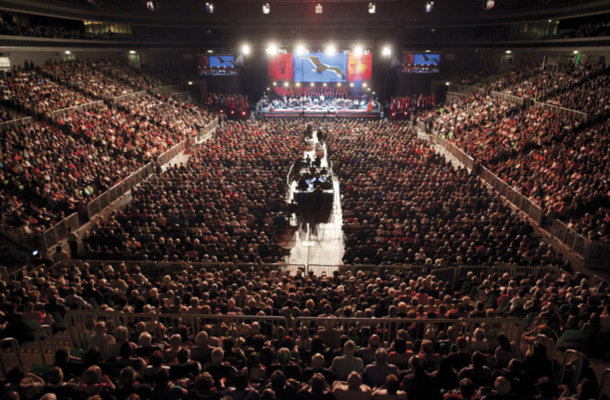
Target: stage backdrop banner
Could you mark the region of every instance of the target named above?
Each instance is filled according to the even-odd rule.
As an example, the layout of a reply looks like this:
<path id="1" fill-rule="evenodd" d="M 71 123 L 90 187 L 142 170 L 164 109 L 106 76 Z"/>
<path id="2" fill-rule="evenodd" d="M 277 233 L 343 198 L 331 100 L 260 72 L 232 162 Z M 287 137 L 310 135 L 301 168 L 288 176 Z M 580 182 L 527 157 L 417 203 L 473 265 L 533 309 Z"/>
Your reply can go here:
<path id="1" fill-rule="evenodd" d="M 216 68 L 231 68 L 235 67 L 235 63 L 234 58 L 232 55 L 224 55 L 220 56 L 208 56 L 209 63 L 209 67 Z"/>
<path id="2" fill-rule="evenodd" d="M 348 59 L 348 81 L 355 82 L 370 81 L 372 76 L 372 62 L 373 58 L 371 53 L 366 54 L 366 53 L 359 56 L 353 53 L 350 53 Z"/>
<path id="3" fill-rule="evenodd" d="M 328 54 L 319 52 L 321 53 L 310 53 L 301 55 L 293 54 L 294 70 L 294 82 L 345 82 L 347 79 L 347 54 L 341 53 Z"/>
<path id="4" fill-rule="evenodd" d="M 270 81 L 293 81 L 293 58 L 292 53 L 278 53 L 278 54 L 268 59 L 268 77 Z"/>

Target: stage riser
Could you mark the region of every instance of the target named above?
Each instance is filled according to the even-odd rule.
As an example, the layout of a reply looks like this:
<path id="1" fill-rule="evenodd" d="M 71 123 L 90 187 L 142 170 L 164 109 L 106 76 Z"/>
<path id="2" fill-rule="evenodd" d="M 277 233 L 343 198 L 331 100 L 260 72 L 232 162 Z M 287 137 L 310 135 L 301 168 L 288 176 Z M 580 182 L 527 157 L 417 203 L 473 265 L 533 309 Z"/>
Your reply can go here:
<path id="1" fill-rule="evenodd" d="M 377 119 L 381 119 L 380 114 L 356 114 L 352 113 L 346 114 L 341 114 L 337 117 L 334 113 L 326 115 L 323 113 L 315 113 L 309 114 L 305 113 L 305 118 L 358 118 Z M 267 118 L 288 118 L 295 119 L 304 117 L 301 113 L 275 113 L 265 113 L 259 114 L 260 117 Z"/>

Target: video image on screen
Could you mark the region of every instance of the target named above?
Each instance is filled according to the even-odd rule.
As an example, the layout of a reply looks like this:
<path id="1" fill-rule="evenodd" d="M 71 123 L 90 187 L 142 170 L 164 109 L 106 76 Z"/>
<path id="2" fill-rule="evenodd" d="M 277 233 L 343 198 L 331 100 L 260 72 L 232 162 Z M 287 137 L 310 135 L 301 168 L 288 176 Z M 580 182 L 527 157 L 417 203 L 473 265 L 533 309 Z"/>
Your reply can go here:
<path id="1" fill-rule="evenodd" d="M 324 83 L 359 82 L 370 80 L 372 75 L 372 54 L 368 52 L 358 55 L 351 53 L 331 53 L 313 52 L 308 54 L 285 53 L 279 53 L 269 58 L 268 63 L 268 78 L 272 81 L 283 81 Z"/>
<path id="2" fill-rule="evenodd" d="M 403 54 L 403 60 L 402 69 L 403 73 L 440 73 L 440 54 L 428 54 L 430 53 L 423 54 L 409 53 L 407 54 Z"/>
<path id="3" fill-rule="evenodd" d="M 198 55 L 198 74 L 203 75 L 220 76 L 237 75 L 236 63 L 233 55 Z"/>

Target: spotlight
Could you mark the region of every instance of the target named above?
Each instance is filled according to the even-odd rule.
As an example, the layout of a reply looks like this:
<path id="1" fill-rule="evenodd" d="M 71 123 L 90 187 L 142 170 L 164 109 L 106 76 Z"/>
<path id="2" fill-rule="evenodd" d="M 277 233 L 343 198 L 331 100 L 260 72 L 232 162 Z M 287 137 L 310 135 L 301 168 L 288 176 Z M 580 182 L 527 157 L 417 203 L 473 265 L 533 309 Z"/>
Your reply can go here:
<path id="1" fill-rule="evenodd" d="M 341 83 L 337 83 L 337 86 L 340 87 L 343 85 Z"/>
<path id="2" fill-rule="evenodd" d="M 450 82 L 446 82 L 446 86 L 450 86 Z"/>
<path id="3" fill-rule="evenodd" d="M 149 11 L 157 11 L 159 7 L 158 1 L 150 1 L 150 0 L 146 2 L 146 6 Z"/>
<path id="4" fill-rule="evenodd" d="M 367 91 L 370 91 L 370 88 L 367 88 Z"/>
<path id="5" fill-rule="evenodd" d="M 214 53 L 214 51 L 212 50 L 207 50 L 207 53 L 210 54 Z"/>
<path id="6" fill-rule="evenodd" d="M 71 54 L 71 51 L 67 50 L 65 52 L 66 56 L 67 55 Z"/>
<path id="7" fill-rule="evenodd" d="M 234 114 L 234 110 L 231 110 L 231 114 Z"/>
<path id="8" fill-rule="evenodd" d="M 354 87 L 354 83 L 350 83 L 350 87 Z"/>
<path id="9" fill-rule="evenodd" d="M 135 50 L 131 50 L 130 49 L 129 54 L 136 54 L 136 51 Z"/>
<path id="10" fill-rule="evenodd" d="M 430 1 L 428 2 L 427 2 L 425 10 L 429 13 L 433 11 L 434 7 L 434 1 Z"/>
<path id="11" fill-rule="evenodd" d="M 246 112 L 244 111 L 242 111 L 242 116 L 246 116 Z"/>
<path id="12" fill-rule="evenodd" d="M 210 14 L 213 14 L 214 12 L 214 4 L 211 2 L 206 2 L 205 6 L 206 8 L 206 12 Z"/>
<path id="13" fill-rule="evenodd" d="M 307 53 L 307 49 L 302 45 L 298 45 L 296 48 L 296 52 L 298 55 L 302 55 Z"/>
<path id="14" fill-rule="evenodd" d="M 383 51 L 383 55 L 387 56 L 391 55 L 391 48 L 389 46 L 385 46 L 387 47 L 384 47 Z"/>
<path id="15" fill-rule="evenodd" d="M 361 56 L 363 52 L 363 50 L 361 46 L 357 46 L 354 48 L 354 52 L 356 56 Z"/>
<path id="16" fill-rule="evenodd" d="M 189 87 L 191 85 L 193 85 L 193 83 L 194 82 L 190 81 L 188 83 Z"/>
<path id="17" fill-rule="evenodd" d="M 366 89 L 367 85 L 366 83 L 365 83 L 363 83 L 363 87 L 365 87 Z"/>
<path id="18" fill-rule="evenodd" d="M 371 93 L 374 95 L 377 93 L 373 92 Z"/>
<path id="19" fill-rule="evenodd" d="M 263 3 L 262 10 L 263 14 L 270 14 L 271 8 L 269 3 L 265 3 L 264 5 Z"/>
<path id="20" fill-rule="evenodd" d="M 271 90 L 269 89 L 271 88 L 267 87 L 267 91 Z"/>
<path id="21" fill-rule="evenodd" d="M 505 54 L 506 52 L 506 54 L 510 54 L 513 52 L 510 50 L 506 50 Z"/>
<path id="22" fill-rule="evenodd" d="M 326 53 L 331 54 L 335 53 L 336 52 L 336 48 L 332 45 L 328 45 L 325 50 Z"/>
<path id="23" fill-rule="evenodd" d="M 318 14 L 322 14 L 323 12 L 323 7 L 322 5 L 318 3 L 315 7 L 315 13 Z"/>
<path id="24" fill-rule="evenodd" d="M 374 3 L 369 3 L 368 8 L 368 13 L 371 14 L 375 14 L 376 12 L 376 7 Z"/>
<path id="25" fill-rule="evenodd" d="M 323 86 L 326 87 L 327 85 L 327 83 L 323 83 Z"/>
<path id="26" fill-rule="evenodd" d="M 241 50 L 242 54 L 247 55 L 250 53 L 250 47 L 246 44 L 243 45 Z"/>
<path id="27" fill-rule="evenodd" d="M 577 54 L 580 52 L 578 50 L 574 50 L 573 53 L 573 54 Z"/>
<path id="28" fill-rule="evenodd" d="M 272 44 L 270 44 L 266 49 L 266 53 L 268 54 L 272 54 L 272 55 L 277 53 L 278 49 L 276 45 Z"/>
<path id="29" fill-rule="evenodd" d="M 425 50 L 426 53 L 430 53 L 430 50 Z"/>
<path id="30" fill-rule="evenodd" d="M 288 87 L 289 85 L 288 81 L 287 83 L 286 81 L 284 84 L 285 87 Z"/>
<path id="31" fill-rule="evenodd" d="M 297 87 L 300 87 L 300 83 L 298 81 L 296 84 Z"/>
<path id="32" fill-rule="evenodd" d="M 275 82 L 273 82 L 273 86 L 276 86 L 278 84 Z"/>
<path id="33" fill-rule="evenodd" d="M 311 85 L 309 86 L 314 87 L 314 83 L 313 82 L 309 84 Z"/>

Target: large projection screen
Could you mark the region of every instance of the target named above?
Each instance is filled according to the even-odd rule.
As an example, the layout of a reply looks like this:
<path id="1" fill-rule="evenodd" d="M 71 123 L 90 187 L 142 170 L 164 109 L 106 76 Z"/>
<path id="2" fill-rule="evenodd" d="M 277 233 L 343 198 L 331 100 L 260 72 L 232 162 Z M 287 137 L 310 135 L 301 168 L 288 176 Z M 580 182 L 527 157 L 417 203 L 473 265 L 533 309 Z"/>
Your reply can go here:
<path id="1" fill-rule="evenodd" d="M 344 82 L 361 82 L 371 80 L 372 72 L 372 53 L 368 52 L 358 55 L 354 53 L 334 53 L 330 54 L 318 52 L 304 54 L 288 53 L 279 53 L 269 58 L 268 63 L 268 78 L 272 81 L 313 82 L 327 83 Z"/>

